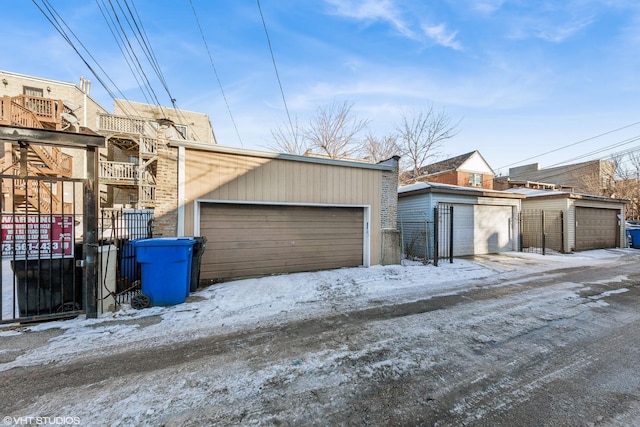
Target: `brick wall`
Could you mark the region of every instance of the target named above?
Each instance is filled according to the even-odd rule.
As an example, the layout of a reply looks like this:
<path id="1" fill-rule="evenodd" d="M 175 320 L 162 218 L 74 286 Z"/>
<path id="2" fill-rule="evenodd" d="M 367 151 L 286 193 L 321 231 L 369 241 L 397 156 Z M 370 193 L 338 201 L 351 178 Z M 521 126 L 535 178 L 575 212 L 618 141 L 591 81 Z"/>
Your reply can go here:
<path id="1" fill-rule="evenodd" d="M 382 173 L 381 204 L 381 229 L 391 229 L 395 230 L 397 227 L 397 192 L 399 175 L 398 162 L 400 157 L 394 157 L 382 163 L 395 166 L 393 171 L 386 171 Z"/>
<path id="2" fill-rule="evenodd" d="M 154 211 L 154 218 L 153 235 L 159 237 L 163 236 L 168 237 L 177 236 L 178 182 L 178 149 L 169 147 L 165 138 L 160 137 L 158 141 L 158 159 L 156 181 L 156 205 Z"/>

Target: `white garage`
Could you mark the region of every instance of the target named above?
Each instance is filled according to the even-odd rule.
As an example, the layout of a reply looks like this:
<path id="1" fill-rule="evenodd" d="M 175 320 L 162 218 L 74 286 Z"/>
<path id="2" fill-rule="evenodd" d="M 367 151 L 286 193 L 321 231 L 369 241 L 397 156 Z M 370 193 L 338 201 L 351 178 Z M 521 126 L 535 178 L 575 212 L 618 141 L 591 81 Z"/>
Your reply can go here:
<path id="1" fill-rule="evenodd" d="M 459 256 L 481 254 L 496 253 L 513 250 L 515 246 L 512 224 L 514 216 L 514 206 L 475 205 L 453 204 L 453 256 Z"/>
<path id="2" fill-rule="evenodd" d="M 475 255 L 518 250 L 518 217 L 520 210 L 520 202 L 524 196 L 497 191 L 426 182 L 401 187 L 398 192 L 398 222 L 402 228 L 401 233 L 403 238 L 405 253 L 414 250 L 417 255 L 425 254 L 426 258 Z M 423 243 L 415 243 L 422 235 Z"/>

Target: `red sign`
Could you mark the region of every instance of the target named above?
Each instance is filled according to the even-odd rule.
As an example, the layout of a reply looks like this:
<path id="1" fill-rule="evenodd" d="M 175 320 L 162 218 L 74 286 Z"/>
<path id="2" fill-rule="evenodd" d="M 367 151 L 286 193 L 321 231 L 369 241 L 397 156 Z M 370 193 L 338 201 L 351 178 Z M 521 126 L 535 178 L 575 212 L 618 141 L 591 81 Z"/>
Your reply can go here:
<path id="1" fill-rule="evenodd" d="M 74 256 L 74 220 L 72 215 L 24 215 L 2 214 L 1 219 L 1 230 L 2 258 L 20 259 L 55 258 L 65 258 Z"/>

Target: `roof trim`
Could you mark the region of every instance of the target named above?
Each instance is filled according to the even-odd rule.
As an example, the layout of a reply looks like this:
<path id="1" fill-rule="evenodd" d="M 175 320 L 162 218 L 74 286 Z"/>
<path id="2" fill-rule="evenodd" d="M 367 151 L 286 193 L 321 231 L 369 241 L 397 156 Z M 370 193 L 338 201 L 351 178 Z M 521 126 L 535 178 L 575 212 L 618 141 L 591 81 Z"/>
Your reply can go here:
<path id="1" fill-rule="evenodd" d="M 570 199 L 581 200 L 596 201 L 601 202 L 620 203 L 627 204 L 631 201 L 624 199 L 620 199 L 603 196 L 592 195 L 577 193 L 573 193 L 561 192 L 557 194 L 540 195 L 536 195 L 524 196 L 528 199 L 560 199 L 565 198 Z"/>
<path id="2" fill-rule="evenodd" d="M 215 144 L 208 144 L 192 141 L 169 140 L 169 146 L 176 147 L 182 147 L 189 149 L 243 156 L 247 156 L 278 160 L 285 160 L 309 163 L 365 169 L 369 169 L 387 171 L 395 171 L 394 165 L 384 164 L 373 164 L 360 162 L 341 160 L 328 159 L 281 153 L 253 150 L 226 146 L 222 146 Z"/>
<path id="3" fill-rule="evenodd" d="M 447 187 L 431 186 L 427 187 L 405 192 L 398 192 L 398 198 L 423 194 L 432 193 L 449 194 L 480 197 L 489 197 L 511 199 L 526 199 L 524 195 L 516 193 L 506 193 L 495 190 L 484 190 L 462 187 L 453 188 Z"/>

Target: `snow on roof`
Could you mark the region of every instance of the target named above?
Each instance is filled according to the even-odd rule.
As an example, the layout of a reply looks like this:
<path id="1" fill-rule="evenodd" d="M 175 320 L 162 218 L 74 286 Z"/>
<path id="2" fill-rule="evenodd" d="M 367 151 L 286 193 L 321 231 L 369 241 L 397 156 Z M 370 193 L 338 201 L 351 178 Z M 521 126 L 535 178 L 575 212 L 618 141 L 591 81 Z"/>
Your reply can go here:
<path id="1" fill-rule="evenodd" d="M 557 190 L 537 189 L 521 187 L 515 187 L 502 191 L 515 194 L 520 194 L 524 195 L 528 198 L 533 197 L 538 197 L 558 195 L 563 194 L 569 196 L 574 193 L 570 191 L 562 190 Z"/>

